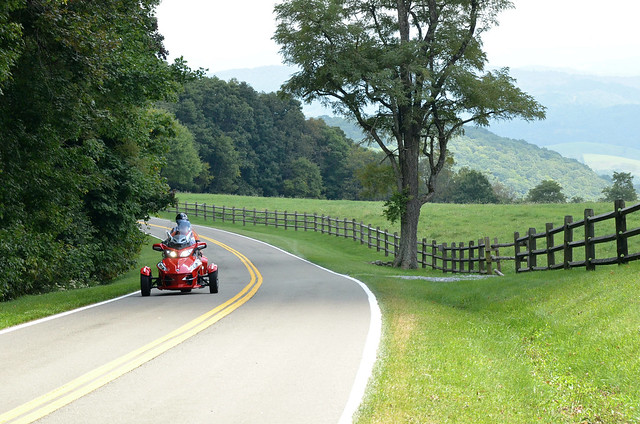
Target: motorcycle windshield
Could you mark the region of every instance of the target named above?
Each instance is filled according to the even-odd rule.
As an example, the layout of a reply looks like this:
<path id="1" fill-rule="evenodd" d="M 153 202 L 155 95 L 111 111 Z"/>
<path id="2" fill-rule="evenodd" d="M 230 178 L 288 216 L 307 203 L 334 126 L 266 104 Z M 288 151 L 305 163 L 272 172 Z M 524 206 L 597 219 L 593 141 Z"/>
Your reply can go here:
<path id="1" fill-rule="evenodd" d="M 177 234 L 168 238 L 164 243 L 167 247 L 179 250 L 192 245 L 196 243 L 191 232 L 185 235 L 181 234 Z"/>

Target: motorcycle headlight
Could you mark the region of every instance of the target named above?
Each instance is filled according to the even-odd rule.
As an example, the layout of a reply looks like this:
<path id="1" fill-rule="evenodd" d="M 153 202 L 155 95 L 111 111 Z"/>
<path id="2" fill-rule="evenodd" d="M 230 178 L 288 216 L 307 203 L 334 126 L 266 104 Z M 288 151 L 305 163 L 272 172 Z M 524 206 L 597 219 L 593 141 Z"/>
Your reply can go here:
<path id="1" fill-rule="evenodd" d="M 174 250 L 167 250 L 165 253 L 165 254 L 167 257 L 176 258 L 178 255 L 176 251 Z"/>
<path id="2" fill-rule="evenodd" d="M 193 251 L 193 249 L 189 249 L 185 250 L 180 253 L 180 257 L 187 257 L 191 255 Z"/>

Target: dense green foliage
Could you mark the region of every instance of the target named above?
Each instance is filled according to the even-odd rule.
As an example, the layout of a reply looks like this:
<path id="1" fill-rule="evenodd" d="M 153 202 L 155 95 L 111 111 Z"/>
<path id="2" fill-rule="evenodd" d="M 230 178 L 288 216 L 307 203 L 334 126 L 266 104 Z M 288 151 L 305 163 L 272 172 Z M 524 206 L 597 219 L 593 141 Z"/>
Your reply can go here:
<path id="1" fill-rule="evenodd" d="M 526 200 L 533 203 L 566 203 L 566 196 L 562 192 L 562 187 L 556 181 L 550 180 L 544 180 L 535 187 L 531 189 L 527 195 Z"/>
<path id="2" fill-rule="evenodd" d="M 171 201 L 167 186 L 159 173 L 167 146 L 166 139 L 159 135 L 162 125 L 147 110 L 149 102 L 166 98 L 178 87 L 178 78 L 186 77 L 184 62 L 170 66 L 163 60 L 166 55 L 153 13 L 157 0 L 130 1 L 106 0 L 97 7 L 92 1 L 21 0 L 3 4 L 0 8 L 0 34 L 11 34 L 2 38 L 0 61 L 0 173 L 3 183 L 0 187 L 0 244 L 3 258 L 0 262 L 0 301 L 24 294 L 107 281 L 126 269 L 133 261 L 142 239 L 135 220 L 162 208 Z"/>
<path id="3" fill-rule="evenodd" d="M 194 143 L 205 166 L 206 173 L 195 179 L 192 185 L 195 191 L 219 193 L 339 199 L 358 199 L 362 188 L 355 172 L 365 164 L 376 160 L 376 154 L 357 145 L 347 138 L 340 129 L 328 126 L 324 121 L 315 119 L 306 120 L 297 101 L 281 97 L 274 93 L 258 93 L 248 85 L 234 80 L 226 82 L 214 77 L 202 79 L 189 83 L 176 104 L 165 104 L 194 135 Z M 176 188 L 184 188 L 184 185 L 171 184 Z"/>
<path id="4" fill-rule="evenodd" d="M 602 190 L 603 200 L 611 202 L 620 199 L 634 202 L 638 200 L 638 197 L 635 189 L 633 185 L 633 177 L 630 173 L 622 172 L 614 172 L 612 177 L 613 181 L 613 185 Z"/>

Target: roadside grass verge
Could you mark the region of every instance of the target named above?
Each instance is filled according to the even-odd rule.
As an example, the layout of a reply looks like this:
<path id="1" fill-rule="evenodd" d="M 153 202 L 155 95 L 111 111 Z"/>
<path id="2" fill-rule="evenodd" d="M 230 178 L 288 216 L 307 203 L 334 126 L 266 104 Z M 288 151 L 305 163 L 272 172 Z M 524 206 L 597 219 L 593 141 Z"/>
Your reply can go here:
<path id="1" fill-rule="evenodd" d="M 327 268 L 352 276 L 366 283 L 376 295 L 383 313 L 383 338 L 374 374 L 356 418 L 356 423 L 621 423 L 640 422 L 640 338 L 640 262 L 622 266 L 599 267 L 594 273 L 579 269 L 479 278 L 460 276 L 460 280 L 441 280 L 454 275 L 426 270 L 405 271 L 370 264 L 385 256 L 350 240 L 315 233 L 218 223 L 214 226 L 266 241 Z M 193 218 L 194 223 L 205 224 L 201 219 Z"/>
<path id="2" fill-rule="evenodd" d="M 20 324 L 71 310 L 128 294 L 140 289 L 140 275 L 139 270 L 142 266 L 156 263 L 158 254 L 150 249 L 154 239 L 148 238 L 135 267 L 124 274 L 109 284 L 71 290 L 24 296 L 8 302 L 0 302 L 0 329 Z"/>
<path id="3" fill-rule="evenodd" d="M 474 279 L 441 280 L 454 275 L 428 270 L 402 270 L 371 265 L 372 260 L 386 260 L 384 255 L 348 239 L 316 233 L 207 221 L 190 216 L 193 223 L 213 226 L 265 241 L 332 270 L 352 276 L 366 283 L 375 294 L 383 312 L 383 336 L 374 373 L 354 422 L 360 423 L 640 423 L 640 288 L 640 262 L 622 266 L 603 266 L 592 272 L 580 270 L 541 272 Z M 430 234 L 440 234 L 443 241 L 478 239 L 487 227 L 507 234 L 533 226 L 543 229 L 545 221 L 560 224 L 565 214 L 581 220 L 584 205 L 513 205 L 490 207 L 483 205 L 428 205 L 423 212 L 431 221 L 422 229 Z M 359 213 L 379 214 L 365 211 L 370 205 L 352 201 L 350 208 L 338 216 L 359 219 Z M 311 201 L 291 210 L 324 213 Z M 154 263 L 158 255 L 149 248 L 143 248 L 143 263 Z M 45 302 L 66 302 L 65 296 L 75 297 L 74 292 L 64 292 Z M 138 289 L 138 270 L 133 270 L 134 277 L 124 294 Z M 595 203 L 596 215 L 611 210 L 613 205 Z M 228 206 L 253 208 L 235 198 L 236 202 L 224 203 Z M 176 214 L 166 212 L 165 217 L 172 219 Z M 263 198 L 247 198 L 260 203 Z M 7 304 L 0 304 L 3 314 Z"/>

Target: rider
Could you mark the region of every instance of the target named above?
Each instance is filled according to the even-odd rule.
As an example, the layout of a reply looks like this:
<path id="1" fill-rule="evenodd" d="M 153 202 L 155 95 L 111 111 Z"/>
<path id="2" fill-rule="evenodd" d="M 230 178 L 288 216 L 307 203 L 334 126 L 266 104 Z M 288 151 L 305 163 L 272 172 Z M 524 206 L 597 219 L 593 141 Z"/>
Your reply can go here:
<path id="1" fill-rule="evenodd" d="M 197 233 L 193 230 L 186 214 L 184 213 L 178 213 L 176 217 L 176 226 L 172 229 L 171 234 L 172 237 L 176 235 L 181 234 L 187 236 L 191 233 L 195 242 L 200 242 L 199 237 Z"/>
<path id="2" fill-rule="evenodd" d="M 170 234 L 171 237 L 175 237 L 176 235 L 180 235 L 189 236 L 190 233 L 192 242 L 189 244 L 191 245 L 201 241 L 197 233 L 193 230 L 186 214 L 187 213 L 178 213 L 176 216 L 176 226 L 172 230 Z M 208 258 L 204 256 L 201 250 L 198 250 L 196 254 L 198 258 L 202 261 L 203 267 L 206 270 L 208 267 Z"/>

